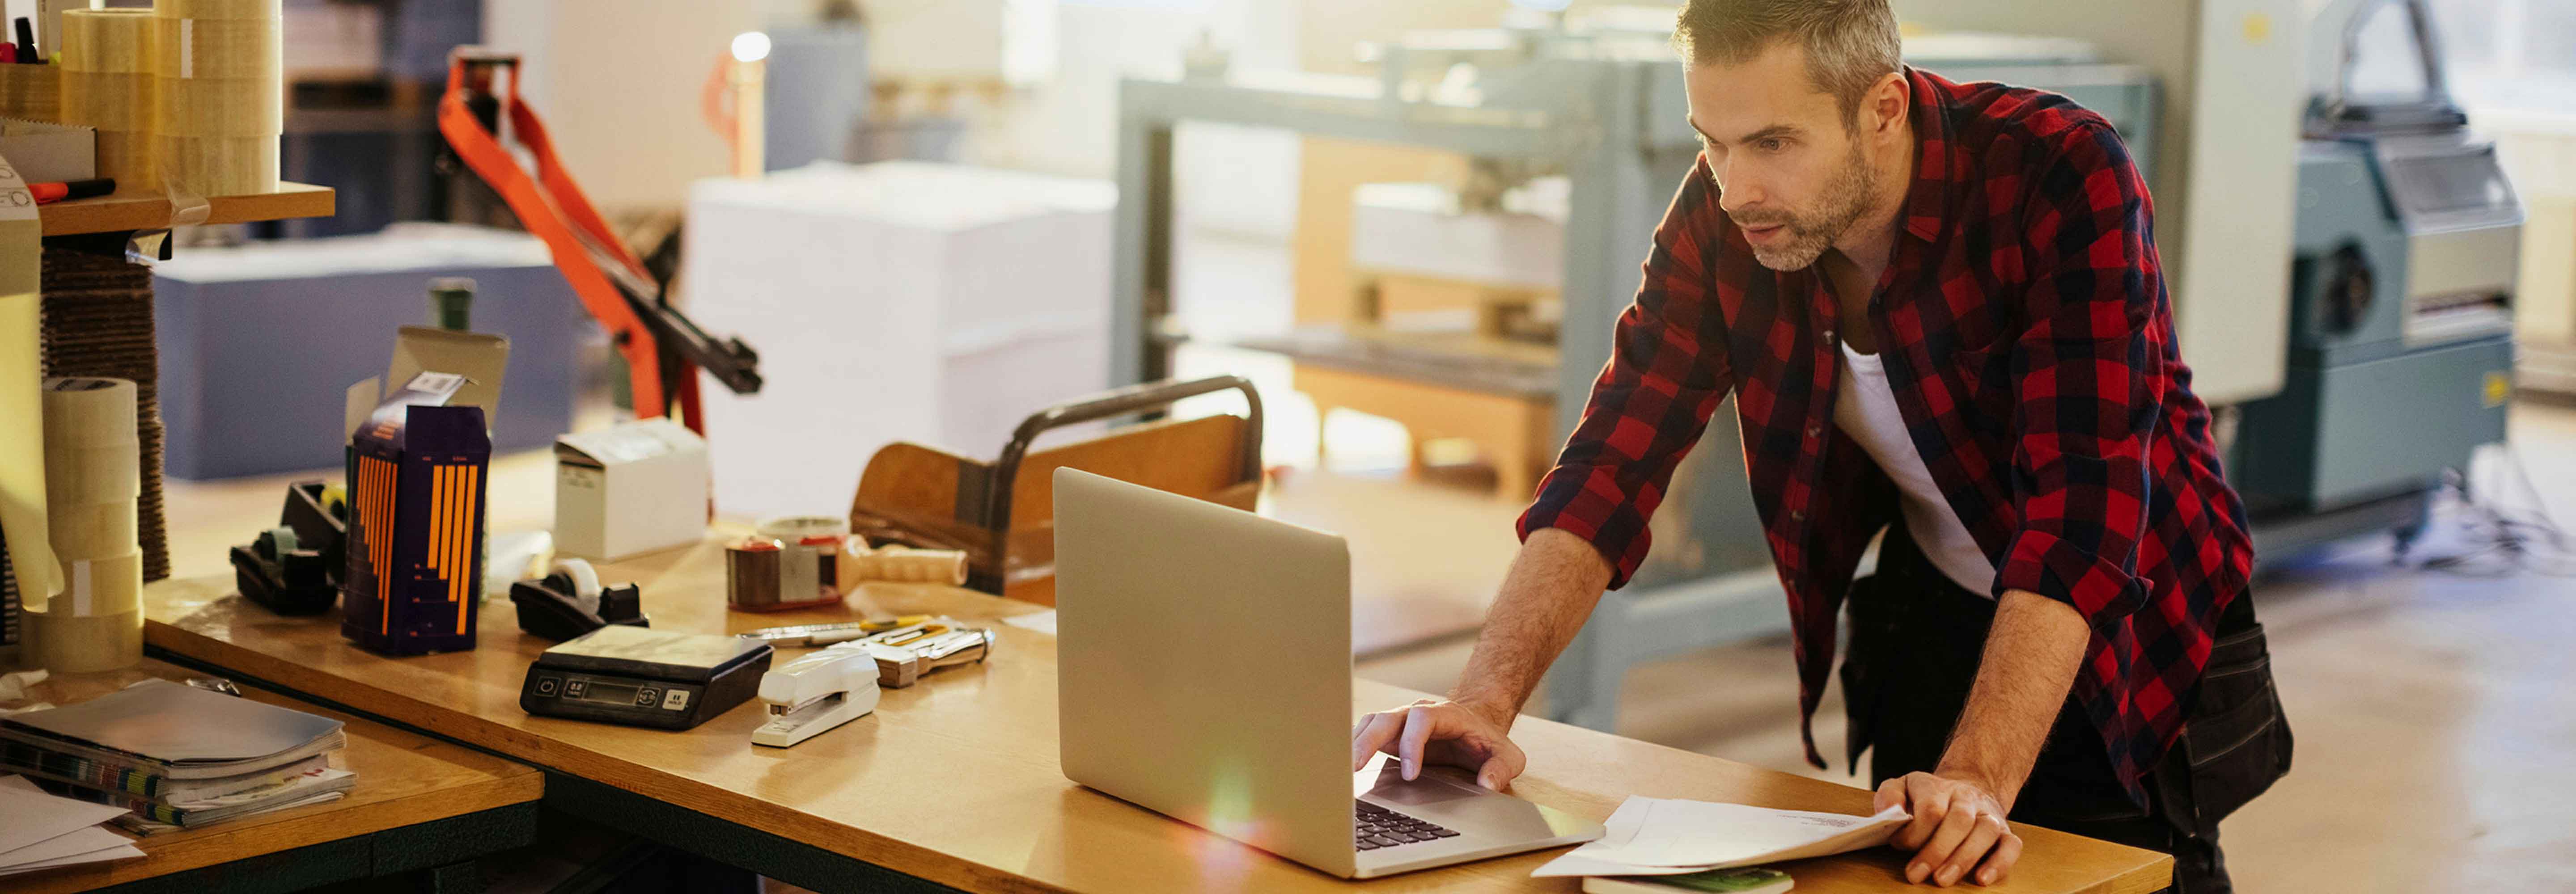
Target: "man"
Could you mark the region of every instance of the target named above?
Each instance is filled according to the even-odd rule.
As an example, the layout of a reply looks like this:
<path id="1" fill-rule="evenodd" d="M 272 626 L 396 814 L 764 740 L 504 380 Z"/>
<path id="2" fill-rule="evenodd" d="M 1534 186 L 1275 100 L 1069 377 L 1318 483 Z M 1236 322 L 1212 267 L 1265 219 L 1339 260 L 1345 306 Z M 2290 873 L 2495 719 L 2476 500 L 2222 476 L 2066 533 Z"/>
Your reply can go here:
<path id="1" fill-rule="evenodd" d="M 1425 761 L 1461 766 L 1500 789 L 1525 765 L 1506 735 L 1520 707 L 1606 588 L 1624 583 L 1648 550 L 1647 522 L 1678 463 L 1727 395 L 1735 398 L 1756 506 L 1790 603 L 1808 761 L 1824 767 L 1808 728 L 1833 657 L 1838 607 L 1849 593 L 1853 641 L 1843 670 L 1853 758 L 1872 745 L 1878 804 L 1913 813 L 1892 844 L 1910 852 L 1909 883 L 2002 882 L 2023 849 L 2005 816 L 2175 854 L 2179 891 L 2226 891 L 2215 822 L 2286 769 L 2288 743 L 2246 594 L 2251 555 L 2239 501 L 2222 479 L 2203 406 L 2177 353 L 2143 183 L 2110 125 L 2060 96 L 1993 84 L 1958 84 L 1900 65 L 1896 23 L 1884 0 L 1690 0 L 1677 20 L 1691 120 L 1705 145 L 1653 239 L 1641 286 L 1579 424 L 1519 524 L 1524 542 L 1452 698 L 1369 715 L 1354 732 L 1354 766 L 1379 749 L 1398 754 L 1409 777 Z M 1875 574 L 1854 584 L 1854 566 L 1878 532 L 1887 531 Z"/>

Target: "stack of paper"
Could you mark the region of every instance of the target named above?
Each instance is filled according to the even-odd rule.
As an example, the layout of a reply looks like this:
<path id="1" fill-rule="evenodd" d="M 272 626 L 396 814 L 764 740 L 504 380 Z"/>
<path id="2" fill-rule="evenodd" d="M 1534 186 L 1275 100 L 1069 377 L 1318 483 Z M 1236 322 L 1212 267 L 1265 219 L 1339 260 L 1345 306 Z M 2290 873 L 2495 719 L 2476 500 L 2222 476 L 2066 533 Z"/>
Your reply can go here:
<path id="1" fill-rule="evenodd" d="M 157 679 L 78 704 L 0 718 L 0 772 L 13 771 L 44 779 L 60 793 L 134 812 L 117 822 L 133 830 L 149 832 L 172 826 L 197 826 L 250 814 L 339 798 L 355 781 L 350 771 L 331 767 L 330 755 L 346 745 L 340 721 Z"/>
<path id="2" fill-rule="evenodd" d="M 102 822 L 124 814 L 124 809 L 47 795 L 21 776 L 0 777 L 0 877 L 75 864 L 144 857 L 128 838 L 97 826 Z"/>
<path id="3" fill-rule="evenodd" d="M 1673 875 L 1830 855 L 1884 844 L 1910 815 L 1898 807 L 1867 816 L 1763 808 L 1744 805 L 1631 796 L 1607 821 L 1605 835 L 1539 868 L 1533 876 L 1622 876 Z"/>

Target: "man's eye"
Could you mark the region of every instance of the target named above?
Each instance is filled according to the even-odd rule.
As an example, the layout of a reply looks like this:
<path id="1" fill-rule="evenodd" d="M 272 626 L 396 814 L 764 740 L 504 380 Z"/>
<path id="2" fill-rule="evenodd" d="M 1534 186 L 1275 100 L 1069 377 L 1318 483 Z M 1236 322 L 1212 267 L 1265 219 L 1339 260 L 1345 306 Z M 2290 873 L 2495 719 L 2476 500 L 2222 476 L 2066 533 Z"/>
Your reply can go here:
<path id="1" fill-rule="evenodd" d="M 1767 152 L 1776 152 L 1784 148 L 1787 144 L 1785 139 L 1774 137 L 1765 139 L 1756 144 L 1759 148 Z"/>

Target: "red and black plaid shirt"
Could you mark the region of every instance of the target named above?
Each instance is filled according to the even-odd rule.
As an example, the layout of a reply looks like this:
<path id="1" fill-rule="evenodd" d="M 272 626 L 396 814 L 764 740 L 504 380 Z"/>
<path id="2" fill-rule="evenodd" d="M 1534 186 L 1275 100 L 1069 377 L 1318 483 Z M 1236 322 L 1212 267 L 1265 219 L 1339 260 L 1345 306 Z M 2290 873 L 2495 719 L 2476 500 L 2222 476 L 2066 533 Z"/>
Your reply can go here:
<path id="1" fill-rule="evenodd" d="M 1551 526 L 1589 539 L 1614 566 L 1614 588 L 1634 573 L 1649 548 L 1648 523 L 1675 469 L 1727 395 L 1735 396 L 1752 494 L 1789 603 L 1808 760 L 1823 768 L 1810 726 L 1834 652 L 1838 609 L 1867 543 L 1896 516 L 1895 488 L 1869 456 L 1833 423 L 1839 325 L 1871 326 L 1908 431 L 1948 504 L 1999 571 L 1993 593 L 2025 589 L 2075 606 L 2094 630 L 2074 691 L 2099 729 L 2116 773 L 2142 804 L 2138 775 L 2156 762 L 2181 728 L 2184 702 L 2201 677 L 2221 609 L 2245 591 L 2252 559 L 2239 499 L 2221 477 L 2205 406 L 2189 389 L 2152 240 L 2150 197 L 2117 136 L 2105 120 L 2054 94 L 1908 71 L 1918 157 L 1891 260 L 1863 321 L 1844 321 L 1820 271 L 1762 268 L 1726 214 L 1705 158 L 1687 175 L 1655 236 L 1635 303 L 1617 321 L 1614 350 L 1569 441 L 1519 524 L 1521 534 Z"/>

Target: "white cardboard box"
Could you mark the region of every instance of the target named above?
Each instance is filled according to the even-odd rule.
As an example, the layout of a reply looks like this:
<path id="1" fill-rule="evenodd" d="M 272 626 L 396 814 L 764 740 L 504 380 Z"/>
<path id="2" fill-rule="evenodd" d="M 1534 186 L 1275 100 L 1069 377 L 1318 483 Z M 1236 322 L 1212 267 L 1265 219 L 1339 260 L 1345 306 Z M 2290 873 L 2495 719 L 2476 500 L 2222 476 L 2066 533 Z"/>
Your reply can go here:
<path id="1" fill-rule="evenodd" d="M 665 417 L 626 423 L 606 429 L 562 435 L 556 442 L 555 545 L 557 554 L 607 562 L 701 541 L 707 528 L 710 475 L 704 441 L 683 426 Z"/>

